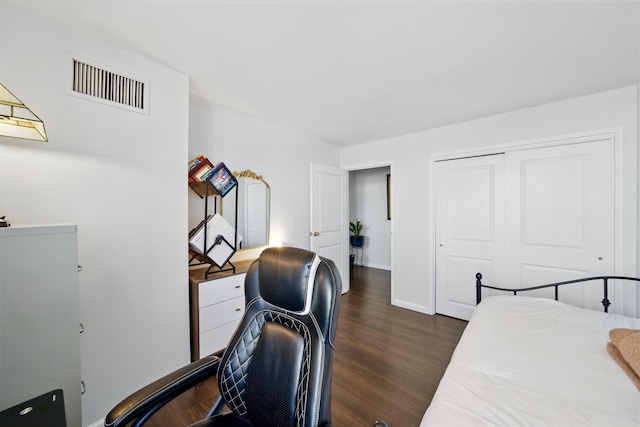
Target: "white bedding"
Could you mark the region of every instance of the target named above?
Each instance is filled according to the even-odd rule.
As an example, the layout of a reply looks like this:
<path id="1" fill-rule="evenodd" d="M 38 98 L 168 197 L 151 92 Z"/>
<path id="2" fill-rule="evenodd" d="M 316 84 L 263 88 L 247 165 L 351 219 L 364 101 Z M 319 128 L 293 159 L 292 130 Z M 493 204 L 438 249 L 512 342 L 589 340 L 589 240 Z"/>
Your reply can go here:
<path id="1" fill-rule="evenodd" d="M 421 426 L 475 426 L 482 425 L 505 426 L 640 426 L 640 392 L 608 353 L 606 347 L 609 331 L 617 327 L 640 329 L 640 319 L 577 308 L 553 300 L 518 296 L 494 296 L 486 299 L 478 305 L 455 351 L 433 399 L 423 418 Z"/>

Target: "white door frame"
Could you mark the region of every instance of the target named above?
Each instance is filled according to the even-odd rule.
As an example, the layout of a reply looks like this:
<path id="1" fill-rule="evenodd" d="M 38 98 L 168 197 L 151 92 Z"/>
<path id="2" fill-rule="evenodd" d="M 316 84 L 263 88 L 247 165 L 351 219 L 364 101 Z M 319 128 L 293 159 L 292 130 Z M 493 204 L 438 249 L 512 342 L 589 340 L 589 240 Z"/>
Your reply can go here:
<path id="1" fill-rule="evenodd" d="M 612 128 L 522 141 L 468 149 L 430 155 L 429 161 L 431 182 L 429 199 L 431 220 L 429 226 L 431 236 L 435 236 L 436 229 L 435 220 L 436 215 L 435 200 L 436 185 L 435 178 L 435 162 L 445 160 L 520 150 L 548 147 L 608 139 L 614 143 L 614 261 L 613 265 L 616 274 L 635 275 L 636 264 L 630 260 L 636 260 L 636 233 L 623 234 L 624 199 L 623 194 L 623 184 L 633 186 L 634 195 L 637 190 L 637 182 L 623 182 L 623 139 L 622 127 Z M 615 312 L 636 315 L 636 286 L 627 285 L 614 287 L 615 301 L 619 301 L 625 305 Z M 433 237 L 429 248 L 430 254 L 428 258 L 431 299 L 433 303 L 432 314 L 436 311 L 435 289 L 436 277 L 435 270 L 436 262 L 435 237 Z M 624 253 L 623 237 L 633 241 L 627 247 L 631 249 Z M 629 261 L 626 273 L 623 269 L 625 260 Z M 634 213 L 638 207 L 632 206 Z"/>
<path id="2" fill-rule="evenodd" d="M 381 163 L 372 163 L 346 169 L 347 173 L 354 171 L 364 170 L 385 167 L 389 167 L 389 172 L 391 176 L 390 185 L 390 204 L 391 218 L 390 223 L 391 237 L 390 241 L 391 245 L 390 251 L 391 255 L 390 265 L 391 263 L 391 274 L 390 276 L 391 280 L 390 287 L 391 299 L 390 303 L 395 306 L 395 282 L 394 275 L 395 277 L 394 254 L 395 254 L 394 247 L 394 217 L 395 219 L 394 210 L 394 193 L 395 195 L 394 184 L 396 180 L 392 179 L 394 175 L 393 170 L 393 162 L 383 162 Z M 348 195 L 348 199 L 350 205 L 350 195 Z"/>

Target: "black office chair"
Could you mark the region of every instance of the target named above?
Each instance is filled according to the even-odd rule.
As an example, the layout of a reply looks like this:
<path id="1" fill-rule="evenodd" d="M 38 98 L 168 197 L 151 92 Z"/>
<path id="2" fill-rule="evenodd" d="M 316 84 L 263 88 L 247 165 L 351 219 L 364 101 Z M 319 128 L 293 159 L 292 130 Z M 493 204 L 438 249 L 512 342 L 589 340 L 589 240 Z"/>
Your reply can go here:
<path id="1" fill-rule="evenodd" d="M 193 426 L 257 426 L 261 427 L 310 426 L 328 426 L 331 422 L 331 379 L 334 344 L 341 293 L 341 279 L 334 263 L 306 250 L 288 247 L 266 249 L 257 260 L 252 263 L 245 278 L 246 312 L 221 359 L 214 356 L 206 357 L 160 379 L 126 398 L 110 411 L 105 420 L 105 427 L 115 427 L 127 425 L 140 426 L 164 405 L 191 387 L 216 374 L 221 395 L 205 419 Z M 222 413 L 224 405 L 231 411 Z"/>

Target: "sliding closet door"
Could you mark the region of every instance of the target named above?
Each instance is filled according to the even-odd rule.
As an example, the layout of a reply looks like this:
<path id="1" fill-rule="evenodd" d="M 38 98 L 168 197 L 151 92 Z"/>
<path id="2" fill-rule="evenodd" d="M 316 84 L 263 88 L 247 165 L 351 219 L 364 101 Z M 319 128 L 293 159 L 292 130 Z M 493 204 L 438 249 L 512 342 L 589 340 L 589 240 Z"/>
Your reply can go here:
<path id="1" fill-rule="evenodd" d="M 476 272 L 482 272 L 484 283 L 506 288 L 519 288 L 591 276 L 608 275 L 614 273 L 614 184 L 613 141 L 605 140 L 509 152 L 499 155 L 438 162 L 436 168 L 436 312 L 468 320 L 475 305 L 474 277 Z M 601 310 L 602 282 L 595 282 L 587 286 L 570 286 L 560 290 L 560 300 L 574 305 Z M 528 294 L 553 298 L 553 289 Z M 496 293 L 483 289 L 483 297 Z M 613 301 L 613 291 L 609 298 Z"/>
<path id="2" fill-rule="evenodd" d="M 493 155 L 436 162 L 436 308 L 438 313 L 464 319 L 469 318 L 476 304 L 475 297 L 475 274 L 480 271 L 490 283 L 502 282 L 504 267 L 504 155 Z"/>
<path id="3" fill-rule="evenodd" d="M 506 264 L 505 285 L 523 287 L 590 276 L 613 274 L 614 230 L 614 208 L 613 143 L 609 140 L 506 153 L 505 165 L 506 211 Z M 560 300 L 576 305 L 601 310 L 602 284 L 598 283 L 588 287 L 567 287 L 560 290 Z M 553 297 L 553 291 L 549 290 L 544 295 Z"/>

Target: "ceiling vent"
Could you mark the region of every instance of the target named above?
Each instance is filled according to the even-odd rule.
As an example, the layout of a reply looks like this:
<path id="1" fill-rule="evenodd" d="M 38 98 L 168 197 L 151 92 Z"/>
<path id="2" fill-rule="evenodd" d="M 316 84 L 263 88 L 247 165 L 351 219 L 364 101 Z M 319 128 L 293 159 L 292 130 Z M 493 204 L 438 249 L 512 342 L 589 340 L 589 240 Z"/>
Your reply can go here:
<path id="1" fill-rule="evenodd" d="M 121 73 L 117 73 L 95 65 L 73 58 L 73 74 L 71 94 L 106 104 L 123 108 L 143 113 L 148 113 L 148 86 L 146 82 L 132 78 Z"/>

